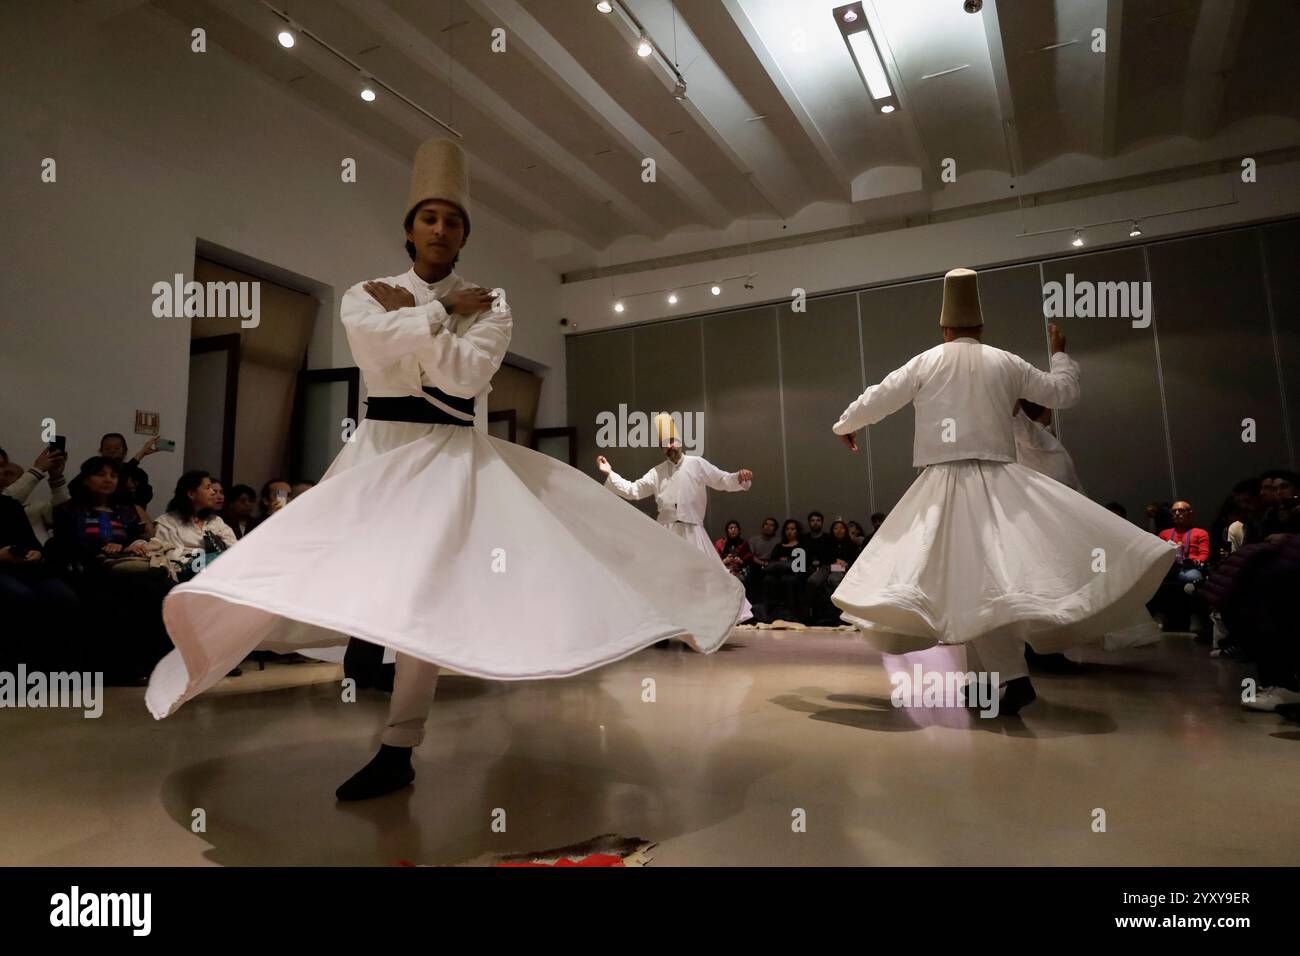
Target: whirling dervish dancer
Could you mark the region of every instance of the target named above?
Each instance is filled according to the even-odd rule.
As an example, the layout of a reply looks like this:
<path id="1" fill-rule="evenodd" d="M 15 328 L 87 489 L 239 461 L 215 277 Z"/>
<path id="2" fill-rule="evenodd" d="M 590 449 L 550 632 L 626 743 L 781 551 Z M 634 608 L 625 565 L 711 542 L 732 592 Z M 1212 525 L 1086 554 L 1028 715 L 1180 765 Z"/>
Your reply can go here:
<path id="1" fill-rule="evenodd" d="M 453 270 L 471 223 L 465 153 L 451 140 L 432 140 L 419 147 L 403 221 L 412 269 L 400 275 L 352 286 L 342 300 L 341 318 L 368 389 L 367 416 L 317 487 L 275 514 L 192 581 L 170 591 L 163 615 L 176 649 L 155 668 L 145 700 L 159 719 L 211 686 L 256 647 L 282 651 L 345 644 L 350 635 L 396 650 L 396 675 L 382 747 L 376 757 L 338 789 L 340 800 L 384 794 L 412 782 L 411 749 L 420 743 L 440 666 L 487 679 L 515 680 L 565 677 L 607 664 L 667 638 L 683 637 L 699 651 L 713 652 L 728 638 L 744 589 L 730 574 L 717 574 L 717 554 L 703 555 L 617 501 L 581 472 L 539 453 L 486 434 L 487 393 L 511 338 L 512 315 L 503 297 L 471 284 Z"/>
<path id="2" fill-rule="evenodd" d="M 1006 686 L 999 710 L 1011 716 L 1036 698 L 1022 650 L 1026 641 L 1039 653 L 1061 651 L 1128 623 L 1159 585 L 1173 559 L 1173 548 L 1062 484 L 1016 462 L 1016 448 L 1010 411 L 1020 397 L 1057 409 L 1075 404 L 1079 395 L 1078 366 L 1066 355 L 1064 334 L 1050 325 L 1051 371 L 1045 373 L 1014 354 L 982 344 L 983 321 L 975 272 L 958 268 L 946 274 L 941 318 L 943 343 L 916 356 L 852 402 L 832 429 L 855 452 L 854 433 L 913 402 L 915 410 L 914 464 L 923 469 L 849 571 L 831 599 L 874 645 L 885 653 L 902 654 L 939 644 L 966 644 L 971 669 Z"/>
<path id="3" fill-rule="evenodd" d="M 684 455 L 675 422 L 668 413 L 660 413 L 655 419 L 658 442 L 664 449 L 665 460 L 649 470 L 637 481 L 629 481 L 617 474 L 604 456 L 597 456 L 597 466 L 606 477 L 605 486 L 621 497 L 631 501 L 640 500 L 653 495 L 658 509 L 658 523 L 702 552 L 714 558 L 720 571 L 730 574 L 718 558 L 717 550 L 704 528 L 708 489 L 731 492 L 749 491 L 752 481 L 752 471 L 744 468 L 732 473 L 726 473 L 699 455 Z M 747 599 L 742 604 L 737 623 L 752 618 L 752 609 Z"/>

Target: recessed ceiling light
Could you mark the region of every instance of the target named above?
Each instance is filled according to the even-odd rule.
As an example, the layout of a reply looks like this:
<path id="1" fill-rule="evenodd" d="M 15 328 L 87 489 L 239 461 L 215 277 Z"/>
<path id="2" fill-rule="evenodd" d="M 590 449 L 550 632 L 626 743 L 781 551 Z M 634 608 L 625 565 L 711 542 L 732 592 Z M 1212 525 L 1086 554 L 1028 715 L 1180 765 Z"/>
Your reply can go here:
<path id="1" fill-rule="evenodd" d="M 858 19 L 858 15 L 854 9 L 848 9 L 843 14 L 842 18 L 844 23 L 854 23 Z"/>
<path id="2" fill-rule="evenodd" d="M 1084 243 L 1082 230 L 1076 230 L 1071 244 L 1075 247 L 1082 247 Z"/>
<path id="3" fill-rule="evenodd" d="M 624 305 L 621 300 L 614 303 L 614 311 L 621 314 L 624 310 Z"/>
<path id="4" fill-rule="evenodd" d="M 278 32 L 277 39 L 281 46 L 286 49 L 290 49 L 294 47 L 296 41 L 292 31 L 285 29 Z"/>
<path id="5" fill-rule="evenodd" d="M 717 285 L 713 285 L 710 290 L 713 295 L 717 296 L 721 294 L 721 288 Z"/>
<path id="6" fill-rule="evenodd" d="M 597 11 L 603 14 L 607 14 L 611 13 L 613 9 L 612 4 L 609 0 L 599 0 L 601 1 L 596 3 L 596 7 Z"/>
<path id="7" fill-rule="evenodd" d="M 373 89 L 371 89 L 368 85 L 361 90 L 360 95 L 363 100 L 367 102 L 372 102 L 376 99 L 376 95 Z"/>
<path id="8" fill-rule="evenodd" d="M 669 294 L 667 300 L 669 304 L 677 304 L 678 300 L 678 297 L 675 292 Z"/>
<path id="9" fill-rule="evenodd" d="M 1142 232 L 1135 220 L 1132 224 L 1129 234 L 1130 237 L 1138 237 L 1142 235 Z"/>
<path id="10" fill-rule="evenodd" d="M 643 58 L 649 57 L 653 51 L 652 47 L 646 38 L 642 37 L 637 48 L 637 55 Z"/>
<path id="11" fill-rule="evenodd" d="M 891 113 L 895 110 L 894 106 L 887 104 L 881 106 L 880 111 L 885 114 Z"/>

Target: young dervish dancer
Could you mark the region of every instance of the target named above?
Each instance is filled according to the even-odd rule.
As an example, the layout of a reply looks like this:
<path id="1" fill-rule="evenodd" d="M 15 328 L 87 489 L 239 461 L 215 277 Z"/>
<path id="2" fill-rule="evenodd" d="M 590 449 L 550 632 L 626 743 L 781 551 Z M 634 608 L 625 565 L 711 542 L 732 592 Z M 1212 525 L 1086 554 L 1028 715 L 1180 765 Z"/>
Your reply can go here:
<path id="1" fill-rule="evenodd" d="M 513 319 L 503 298 L 469 282 L 453 270 L 471 224 L 465 155 L 452 140 L 432 140 L 419 147 L 403 219 L 411 270 L 348 289 L 340 315 L 368 391 L 367 416 L 317 487 L 277 512 L 186 585 L 171 590 L 163 615 L 176 649 L 155 668 L 145 700 L 160 719 L 217 681 L 256 647 L 285 651 L 347 643 L 349 635 L 396 650 L 395 683 L 380 753 L 337 790 L 341 800 L 378 796 L 412 782 L 411 750 L 420 743 L 440 666 L 491 680 L 567 677 L 622 658 L 663 639 L 683 636 L 697 651 L 712 652 L 726 640 L 743 599 L 743 586 L 719 568 L 717 554 L 704 555 L 606 493 L 586 475 L 542 454 L 486 434 L 488 384 L 507 353 Z"/>
<path id="2" fill-rule="evenodd" d="M 1012 715 L 1035 698 L 1023 651 L 1025 641 L 1040 653 L 1057 652 L 1092 640 L 1113 627 L 1125 627 L 1159 585 L 1174 557 L 1170 546 L 1060 483 L 1018 463 L 1010 410 L 1021 397 L 1052 408 L 1070 407 L 1079 397 L 1078 367 L 1065 352 L 1064 334 L 1050 325 L 1051 372 L 1043 372 L 1016 355 L 981 343 L 983 323 L 975 271 L 957 268 L 946 275 L 940 324 L 944 343 L 918 355 L 865 392 L 847 408 L 832 430 L 856 452 L 855 432 L 912 403 L 915 409 L 914 465 L 924 469 L 881 526 L 831 598 L 881 651 L 900 655 L 942 643 L 966 645 L 972 670 L 1005 686 L 999 712 Z"/>

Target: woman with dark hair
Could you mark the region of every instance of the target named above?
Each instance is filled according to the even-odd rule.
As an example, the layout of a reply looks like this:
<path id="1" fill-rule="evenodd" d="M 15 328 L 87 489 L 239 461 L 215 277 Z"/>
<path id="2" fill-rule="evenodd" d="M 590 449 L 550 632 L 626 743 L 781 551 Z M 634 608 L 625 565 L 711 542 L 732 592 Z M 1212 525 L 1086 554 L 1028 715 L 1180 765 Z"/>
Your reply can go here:
<path id="1" fill-rule="evenodd" d="M 108 683 L 139 683 L 171 645 L 162 624 L 160 605 L 171 584 L 164 571 L 150 568 L 149 543 L 136 505 L 122 502 L 118 496 L 120 465 L 112 458 L 97 455 L 83 462 L 76 480 L 70 484 L 73 499 L 55 509 L 55 532 L 46 550 L 51 559 L 67 567 L 87 617 L 85 641 L 90 669 L 104 671 Z"/>
<path id="2" fill-rule="evenodd" d="M 754 556 L 746 539 L 742 536 L 740 523 L 733 518 L 727 522 L 724 537 L 716 540 L 714 546 L 727 569 L 743 583 L 747 581 L 750 570 L 754 565 Z"/>
<path id="3" fill-rule="evenodd" d="M 800 611 L 797 605 L 797 596 L 808 575 L 809 557 L 803 541 L 803 527 L 797 519 L 789 518 L 784 523 L 782 528 L 781 543 L 774 548 L 765 571 L 765 610 L 768 623 L 780 616 L 789 619 L 798 619 Z"/>
<path id="4" fill-rule="evenodd" d="M 233 531 L 220 516 L 218 486 L 207 471 L 193 470 L 183 474 L 178 481 L 165 514 L 158 519 L 155 540 L 166 552 L 169 560 L 186 568 L 194 567 L 195 559 L 204 555 L 205 560 L 234 546 L 237 540 Z"/>
<path id="5" fill-rule="evenodd" d="M 121 466 L 114 460 L 104 456 L 93 456 L 82 463 L 77 478 L 70 484 L 71 500 L 55 510 L 55 543 L 58 556 L 67 563 L 83 566 L 103 563 L 128 556 L 143 556 L 147 550 L 148 536 L 136 505 L 121 500 L 118 493 Z"/>

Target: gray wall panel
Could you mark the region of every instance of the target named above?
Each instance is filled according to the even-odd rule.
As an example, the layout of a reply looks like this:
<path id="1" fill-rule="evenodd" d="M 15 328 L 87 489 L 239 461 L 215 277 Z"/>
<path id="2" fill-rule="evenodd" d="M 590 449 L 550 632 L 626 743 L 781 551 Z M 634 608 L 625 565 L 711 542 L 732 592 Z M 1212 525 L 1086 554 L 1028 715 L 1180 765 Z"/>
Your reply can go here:
<path id="1" fill-rule="evenodd" d="M 1086 494 L 1103 503 L 1116 499 L 1127 509 L 1130 520 L 1142 522 L 1145 503 L 1170 497 L 1170 468 L 1157 370 L 1154 327 L 1133 328 L 1131 318 L 1062 318 L 1055 320 L 1067 336 L 1067 351 L 1080 364 L 1082 395 L 1080 405 L 1060 413 L 1061 437 L 1076 464 Z M 1068 274 L 1077 282 L 1142 282 L 1147 278 L 1141 249 L 1126 249 L 1072 257 L 1043 264 L 1044 281 L 1065 283 Z"/>
<path id="2" fill-rule="evenodd" d="M 785 516 L 785 486 L 778 379 L 776 306 L 717 315 L 704 323 L 705 378 L 707 397 L 704 456 L 727 472 L 747 466 L 755 475 L 751 491 L 740 494 L 710 491 L 706 524 L 712 538 L 722 537 L 725 521 L 732 517 L 741 522 L 746 537 L 759 532 L 762 518 L 771 515 L 781 522 Z"/>
<path id="3" fill-rule="evenodd" d="M 1262 264 L 1253 230 L 1242 230 L 1150 245 L 1149 264 L 1155 307 L 1155 323 L 1164 372 L 1165 393 L 1178 495 L 1191 501 L 1202 524 L 1208 524 L 1233 483 L 1287 460 L 1278 375 L 1262 280 Z M 1257 420 L 1257 442 L 1243 443 L 1241 421 L 1248 417 Z"/>
<path id="4" fill-rule="evenodd" d="M 866 290 L 859 294 L 860 301 L 866 386 L 876 384 L 915 355 L 943 342 L 938 324 L 942 303 L 942 280 L 927 281 Z M 912 464 L 914 418 L 913 407 L 909 406 L 868 429 L 873 479 L 875 510 L 887 513 L 912 483 L 918 473 Z M 846 406 L 862 392 L 860 386 L 856 393 L 846 396 L 842 406 Z"/>
<path id="5" fill-rule="evenodd" d="M 598 453 L 614 459 L 618 449 L 601 449 L 596 446 L 596 415 L 606 410 L 616 414 L 620 402 L 635 406 L 632 385 L 633 361 L 633 338 L 631 330 L 615 330 L 597 335 L 571 336 L 566 339 L 568 422 L 577 428 L 578 469 L 594 477 L 601 477 L 594 461 Z"/>
<path id="6" fill-rule="evenodd" d="M 821 510 L 828 523 L 837 516 L 865 523 L 870 513 L 867 455 L 851 455 L 830 429 L 847 404 L 861 392 L 862 373 L 856 299 L 853 293 L 808 300 L 806 312 L 795 313 L 787 305 L 779 308 L 782 378 L 790 515 L 805 523 L 808 511 Z"/>
<path id="7" fill-rule="evenodd" d="M 1295 446 L 1300 437 L 1296 430 L 1300 427 L 1300 223 L 1295 221 L 1267 226 L 1258 231 L 1262 239 L 1263 254 L 1267 269 L 1273 321 L 1281 363 L 1289 430 L 1288 462 L 1278 467 L 1295 468 Z"/>

